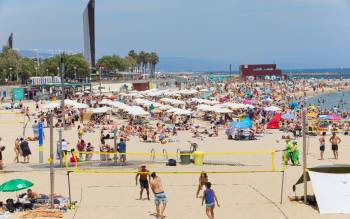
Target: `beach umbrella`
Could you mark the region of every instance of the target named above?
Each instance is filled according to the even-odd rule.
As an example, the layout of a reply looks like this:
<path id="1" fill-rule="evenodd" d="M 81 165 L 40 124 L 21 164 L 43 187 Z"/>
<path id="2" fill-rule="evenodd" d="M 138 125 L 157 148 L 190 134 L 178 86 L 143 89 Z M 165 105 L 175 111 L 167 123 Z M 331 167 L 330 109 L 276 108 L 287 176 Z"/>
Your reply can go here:
<path id="1" fill-rule="evenodd" d="M 232 122 L 231 125 L 233 128 L 242 129 L 247 129 L 252 127 L 252 123 L 250 119 L 247 117 L 242 120 L 238 122 Z"/>
<path id="2" fill-rule="evenodd" d="M 320 115 L 319 118 L 324 120 L 329 119 L 329 116 L 327 115 Z"/>
<path id="3" fill-rule="evenodd" d="M 338 116 L 334 114 L 330 114 L 332 115 L 329 115 L 329 120 L 340 120 L 342 119 Z"/>
<path id="4" fill-rule="evenodd" d="M 307 117 L 316 118 L 317 117 L 317 113 L 313 112 L 309 112 L 307 115 Z"/>
<path id="5" fill-rule="evenodd" d="M 296 118 L 294 114 L 290 113 L 285 113 L 287 114 L 283 114 L 282 117 L 281 115 L 282 119 L 290 120 L 294 120 Z"/>
<path id="6" fill-rule="evenodd" d="M 50 103 L 49 103 L 43 106 L 43 108 L 47 109 L 51 109 L 58 108 L 62 105 L 58 102 L 52 102 Z"/>
<path id="7" fill-rule="evenodd" d="M 85 109 L 90 107 L 86 104 L 82 103 L 75 103 L 75 106 L 74 104 L 73 108 L 78 109 Z"/>
<path id="8" fill-rule="evenodd" d="M 109 107 L 101 107 L 99 108 L 95 108 L 90 111 L 94 114 L 101 114 L 106 113 L 111 110 L 113 109 Z"/>
<path id="9" fill-rule="evenodd" d="M 299 103 L 297 102 L 289 102 L 288 105 L 290 107 L 294 107 L 292 108 L 299 106 Z"/>
<path id="10" fill-rule="evenodd" d="M 0 186 L 0 191 L 3 192 L 13 192 L 29 188 L 34 185 L 32 182 L 22 179 L 14 179 L 9 181 L 8 181 L 4 183 Z"/>
<path id="11" fill-rule="evenodd" d="M 282 109 L 278 107 L 274 106 L 269 106 L 271 107 L 267 107 L 266 106 L 265 111 L 281 111 Z"/>
<path id="12" fill-rule="evenodd" d="M 214 108 L 214 110 L 213 111 L 217 113 L 231 113 L 233 112 L 229 109 L 225 108 Z"/>

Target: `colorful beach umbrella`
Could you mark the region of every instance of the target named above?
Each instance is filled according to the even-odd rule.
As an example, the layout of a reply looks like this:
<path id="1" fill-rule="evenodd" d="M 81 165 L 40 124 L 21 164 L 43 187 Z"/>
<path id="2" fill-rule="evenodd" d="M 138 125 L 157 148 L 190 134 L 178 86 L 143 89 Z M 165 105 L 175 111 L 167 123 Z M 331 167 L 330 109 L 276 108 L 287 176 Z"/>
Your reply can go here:
<path id="1" fill-rule="evenodd" d="M 3 192 L 13 192 L 29 188 L 33 186 L 34 184 L 32 182 L 22 179 L 15 179 L 8 181 L 4 183 L 0 186 L 0 191 Z"/>

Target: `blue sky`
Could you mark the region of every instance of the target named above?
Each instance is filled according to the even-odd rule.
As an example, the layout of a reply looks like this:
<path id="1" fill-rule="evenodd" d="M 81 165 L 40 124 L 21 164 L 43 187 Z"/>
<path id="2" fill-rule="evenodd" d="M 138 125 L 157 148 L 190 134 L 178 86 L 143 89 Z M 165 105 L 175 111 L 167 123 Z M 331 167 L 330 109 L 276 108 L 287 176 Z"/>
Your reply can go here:
<path id="1" fill-rule="evenodd" d="M 350 0 L 189 0 L 96 0 L 96 38 L 97 56 L 112 54 L 125 55 L 130 49 L 152 51 L 158 52 L 161 57 L 173 57 L 200 58 L 227 61 L 237 64 L 244 63 L 269 63 L 274 62 L 283 67 L 350 67 Z M 59 50 L 82 51 L 83 44 L 82 23 L 82 13 L 88 0 L 0 0 L 0 45 L 5 44 L 9 33 L 14 32 L 14 47 L 21 49 L 40 49 L 38 51 Z"/>

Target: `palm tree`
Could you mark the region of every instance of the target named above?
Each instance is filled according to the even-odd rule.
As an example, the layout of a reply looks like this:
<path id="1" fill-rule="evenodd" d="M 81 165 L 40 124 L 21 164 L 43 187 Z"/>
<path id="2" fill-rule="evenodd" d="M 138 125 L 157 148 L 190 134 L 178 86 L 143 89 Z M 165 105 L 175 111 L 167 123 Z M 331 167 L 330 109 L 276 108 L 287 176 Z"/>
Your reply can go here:
<path id="1" fill-rule="evenodd" d="M 156 65 L 159 61 L 159 57 L 157 53 L 155 52 L 151 52 L 150 55 L 151 72 L 151 76 L 153 79 L 155 75 Z"/>
<path id="2" fill-rule="evenodd" d="M 147 55 L 147 53 L 143 51 L 142 50 L 139 54 L 139 59 L 141 60 L 139 60 L 141 63 L 142 69 L 142 73 L 145 73 L 145 68 L 147 64 L 147 58 L 148 60 Z"/>
<path id="3" fill-rule="evenodd" d="M 138 54 L 134 51 L 136 50 L 130 50 L 128 54 L 128 57 L 132 58 L 137 63 L 138 58 Z M 130 66 L 132 70 L 132 73 L 135 69 L 134 70 L 135 66 L 133 65 Z"/>

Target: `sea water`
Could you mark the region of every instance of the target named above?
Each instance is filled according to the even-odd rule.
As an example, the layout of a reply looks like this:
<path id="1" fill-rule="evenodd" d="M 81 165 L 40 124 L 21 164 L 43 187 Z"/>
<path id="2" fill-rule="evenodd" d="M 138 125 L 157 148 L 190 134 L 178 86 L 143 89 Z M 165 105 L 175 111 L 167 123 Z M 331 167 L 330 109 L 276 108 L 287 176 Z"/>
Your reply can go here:
<path id="1" fill-rule="evenodd" d="M 326 110 L 330 110 L 334 108 L 335 107 L 342 111 L 344 110 L 346 111 L 350 111 L 350 91 L 345 91 L 347 92 L 339 92 L 326 94 L 322 94 L 318 95 L 308 98 L 307 103 L 313 105 L 320 106 L 320 108 Z"/>

